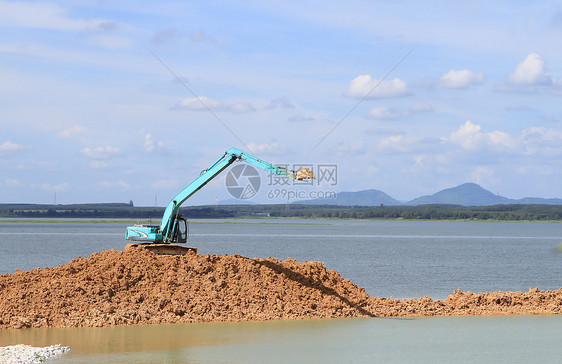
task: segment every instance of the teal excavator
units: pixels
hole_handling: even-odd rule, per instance
[[[126,228],[126,239],[139,242],[127,245],[130,247],[142,246],[158,254],[184,254],[191,250],[197,252],[196,248],[173,245],[177,243],[186,243],[188,232],[186,219],[179,213],[181,205],[210,181],[236,161],[243,161],[265,170],[269,173],[298,180],[315,179],[313,172],[306,167],[295,171],[266,162],[236,148],[231,148],[210,167],[202,171],[199,177],[177,194],[170,202],[164,212],[160,225],[144,224],[137,224]]]

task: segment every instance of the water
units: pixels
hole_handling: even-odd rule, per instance
[[[486,223],[375,221],[338,221],[274,220],[274,223],[255,223],[261,220],[239,221],[233,220],[231,224],[207,222],[190,224],[190,245],[197,247],[200,253],[224,254],[239,254],[251,257],[308,260],[323,261],[328,268],[338,270],[342,276],[365,288],[369,294],[381,297],[402,298],[429,296],[435,299],[443,299],[457,289],[476,292],[487,291],[527,291],[531,286],[543,289],[557,289],[562,287],[562,254],[555,251],[562,240],[562,223]],[[124,234],[126,223],[0,223],[0,274],[62,264],[79,256],[86,257],[103,249],[123,249],[125,245]]]
[[[558,362],[562,353],[558,341],[562,333],[562,316],[528,316],[524,317],[469,317],[447,318],[320,320],[178,325],[154,325],[107,328],[2,330],[0,334],[0,346],[22,343],[43,346],[61,343],[72,347],[72,353],[59,362],[180,363],[343,362],[519,362]],[[526,291],[530,287],[557,289],[562,287],[562,253],[555,252],[562,239],[562,224],[369,221],[322,221],[276,220],[272,223],[256,224],[257,220],[233,222],[229,224],[208,222],[190,225],[191,245],[198,248],[200,253],[237,254],[253,257],[270,257],[322,261],[367,290],[371,295],[401,298],[428,296],[440,300],[458,289],[476,291]],[[123,249],[126,223],[0,223],[0,274],[62,264],[79,256],[86,257],[103,249]]]
[[[505,363],[559,363],[562,352],[559,341],[562,336],[562,316],[448,317],[403,319],[384,319],[380,318],[288,321],[159,325],[100,328],[41,329],[4,330],[0,332],[0,347],[20,343],[30,343],[36,346],[44,346],[60,343],[71,346],[71,352],[56,360],[57,363],[267,363]]]

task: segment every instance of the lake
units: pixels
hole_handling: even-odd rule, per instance
[[[374,296],[400,298],[430,296],[435,299],[443,299],[457,289],[474,291],[526,291],[531,287],[554,289],[562,288],[562,254],[556,251],[562,241],[562,223],[498,223],[312,220],[199,220],[190,225],[190,245],[197,247],[200,253],[236,254],[252,257],[322,261],[330,269],[335,269]],[[557,342],[562,330],[562,316],[527,316],[523,317],[482,317],[289,321],[182,325],[152,325],[132,327],[93,329],[45,329],[5,330],[0,332],[0,346],[21,343],[44,346],[59,343],[72,346],[73,351],[63,359],[84,362],[193,362],[197,363],[248,362],[491,362],[505,361],[516,362],[556,361],[562,353]],[[124,249],[125,223],[21,223],[0,223],[0,273],[12,273],[17,269],[25,270],[65,263],[79,256],[86,257],[103,249]]]

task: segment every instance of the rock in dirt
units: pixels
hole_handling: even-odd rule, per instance
[[[142,248],[132,248],[125,251],[105,251],[52,268],[38,269],[0,275],[0,328],[59,327],[96,327],[120,325],[285,319],[411,316],[523,314],[559,314],[562,306],[562,290],[546,291],[479,293],[456,291],[444,301],[424,297],[420,299],[386,299],[369,296],[364,289],[341,277],[337,271],[327,269],[323,263],[304,261],[249,258],[237,255],[209,255],[190,253],[183,256],[164,256],[154,254]]]

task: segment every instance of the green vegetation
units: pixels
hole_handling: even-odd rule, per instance
[[[158,207],[136,207],[131,203],[102,203],[99,204],[48,205],[28,204],[0,204],[0,217],[39,218],[104,218],[159,219],[163,216],[164,208]],[[188,218],[218,218],[235,217],[230,212],[212,207],[206,207],[205,206],[181,209],[181,213]]]
[[[558,205],[501,205],[468,207],[457,205],[439,205],[366,207],[355,207],[327,206],[319,208],[311,208],[300,210],[292,209],[285,211],[273,211],[269,216],[298,217],[329,218],[370,219],[394,219],[417,220],[469,220],[492,221],[562,221],[562,206]]]
[[[469,207],[454,205],[387,206],[367,207],[357,207],[318,205],[282,204],[284,205],[248,205],[202,206],[186,207],[181,209],[181,213],[189,219],[206,218],[237,218],[241,217],[262,218],[272,217],[276,218],[377,219],[432,220],[493,221],[562,221],[562,205],[537,205],[517,204]],[[87,218],[91,219],[102,218],[150,219],[160,220],[165,208],[157,207],[135,207],[131,204],[119,203],[107,203],[105,204],[45,205],[23,204],[0,204],[0,217],[37,218]]]

